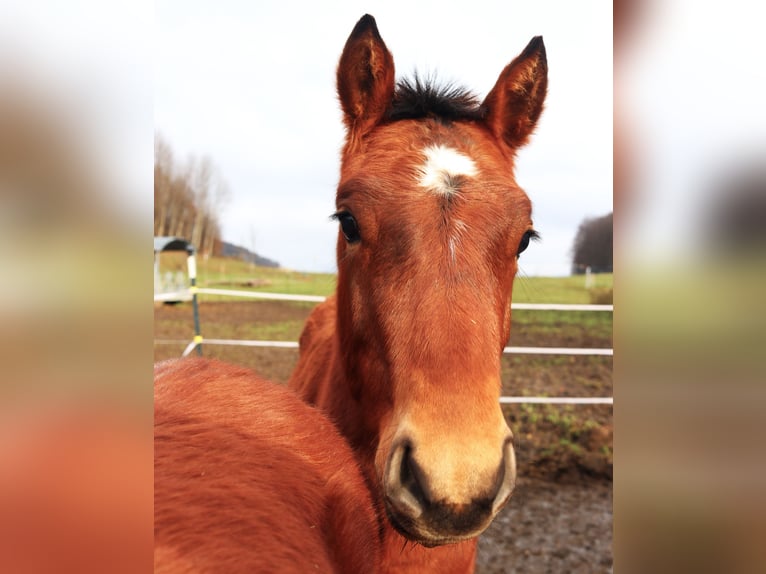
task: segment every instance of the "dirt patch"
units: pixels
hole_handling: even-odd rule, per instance
[[[612,494],[611,483],[601,481],[579,484],[561,484],[531,479],[521,479],[511,500],[495,519],[490,527],[479,539],[477,574],[533,573],[538,574],[598,574],[612,572]]]
[[[480,540],[477,572],[481,574],[518,573],[604,573],[612,571],[611,533],[612,517],[612,456],[613,422],[611,405],[504,405],[503,410],[514,435],[520,481],[511,501]],[[591,396],[612,397],[612,357],[505,355],[502,362],[503,395]],[[239,302],[202,302],[199,310],[204,337],[208,338],[297,340],[312,305],[275,301],[247,301]],[[570,321],[559,323],[527,313],[515,315],[511,346],[611,347],[611,327],[589,317],[582,325]],[[286,382],[298,357],[297,349],[238,347],[206,345],[204,354],[252,368],[267,378],[282,383]],[[194,334],[191,305],[162,305],[155,308],[155,340],[169,340],[175,343],[155,344],[155,360],[179,356]],[[254,336],[262,331],[268,336]]]
[[[612,480],[612,407],[608,405],[541,405],[517,404],[504,406],[503,410],[514,435],[520,473],[524,476],[569,483],[584,479]],[[504,355],[501,367],[503,394],[513,396],[557,396],[612,397],[612,358],[607,356]],[[200,319],[205,338],[241,339],[272,339],[296,341],[313,305],[279,301],[237,301],[233,302],[204,302],[200,304]],[[517,314],[510,344],[514,346],[560,346],[606,348],[611,346],[611,330],[591,317],[583,315],[583,323],[550,321],[548,317],[527,312]],[[297,350],[291,349],[207,345],[204,354],[252,368],[267,378],[283,384],[288,380],[298,356]],[[161,306],[155,310],[155,340],[179,340],[174,344],[155,345],[155,360],[178,356],[194,335],[190,304]]]

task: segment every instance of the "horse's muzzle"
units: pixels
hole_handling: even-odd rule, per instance
[[[495,473],[494,480],[484,488],[465,500],[451,500],[448,493],[435,492],[427,470],[421,467],[417,460],[417,450],[409,439],[399,440],[394,444],[386,466],[383,486],[385,507],[390,522],[404,537],[430,547],[456,542],[476,537],[484,531],[497,513],[509,499],[515,485],[516,463],[512,440],[509,436],[503,443],[501,462]]]

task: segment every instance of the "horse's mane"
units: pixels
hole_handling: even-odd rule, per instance
[[[483,115],[478,97],[466,88],[450,83],[439,83],[432,77],[424,79],[415,74],[412,79],[406,78],[399,80],[390,106],[385,117],[390,121],[406,119],[436,118],[444,121],[473,120],[481,119]]]

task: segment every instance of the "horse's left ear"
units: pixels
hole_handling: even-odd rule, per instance
[[[362,136],[381,120],[393,96],[395,85],[395,75],[393,58],[379,34],[375,20],[371,15],[365,15],[359,20],[346,43],[337,70],[337,89],[347,128],[351,137]]]
[[[482,104],[486,122],[494,134],[513,149],[524,145],[534,129],[542,111],[547,89],[547,62],[544,44],[541,36],[535,36],[519,56],[514,59],[502,72],[495,85]]]

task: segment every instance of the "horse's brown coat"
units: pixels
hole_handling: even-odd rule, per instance
[[[380,561],[378,521],[369,493],[349,447],[326,417],[300,400],[291,391],[260,379],[251,371],[216,361],[194,358],[158,364],[155,369],[155,572],[168,573],[340,572],[349,573],[376,572]]]
[[[382,571],[435,572],[472,572],[477,537],[509,497],[516,476],[510,434],[499,406],[501,353],[510,331],[510,297],[519,254],[532,232],[531,202],[512,176],[516,149],[526,143],[542,111],[547,83],[547,63],[542,38],[536,38],[504,69],[483,104],[461,91],[434,98],[435,88],[415,89],[395,85],[393,60],[370,15],[359,20],[346,43],[337,71],[337,86],[347,132],[336,199],[337,215],[342,227],[337,246],[338,285],[336,294],[314,310],[302,334],[300,359],[289,383],[304,399],[327,412],[350,442],[379,505],[387,511]],[[454,162],[440,169],[439,161]]]

